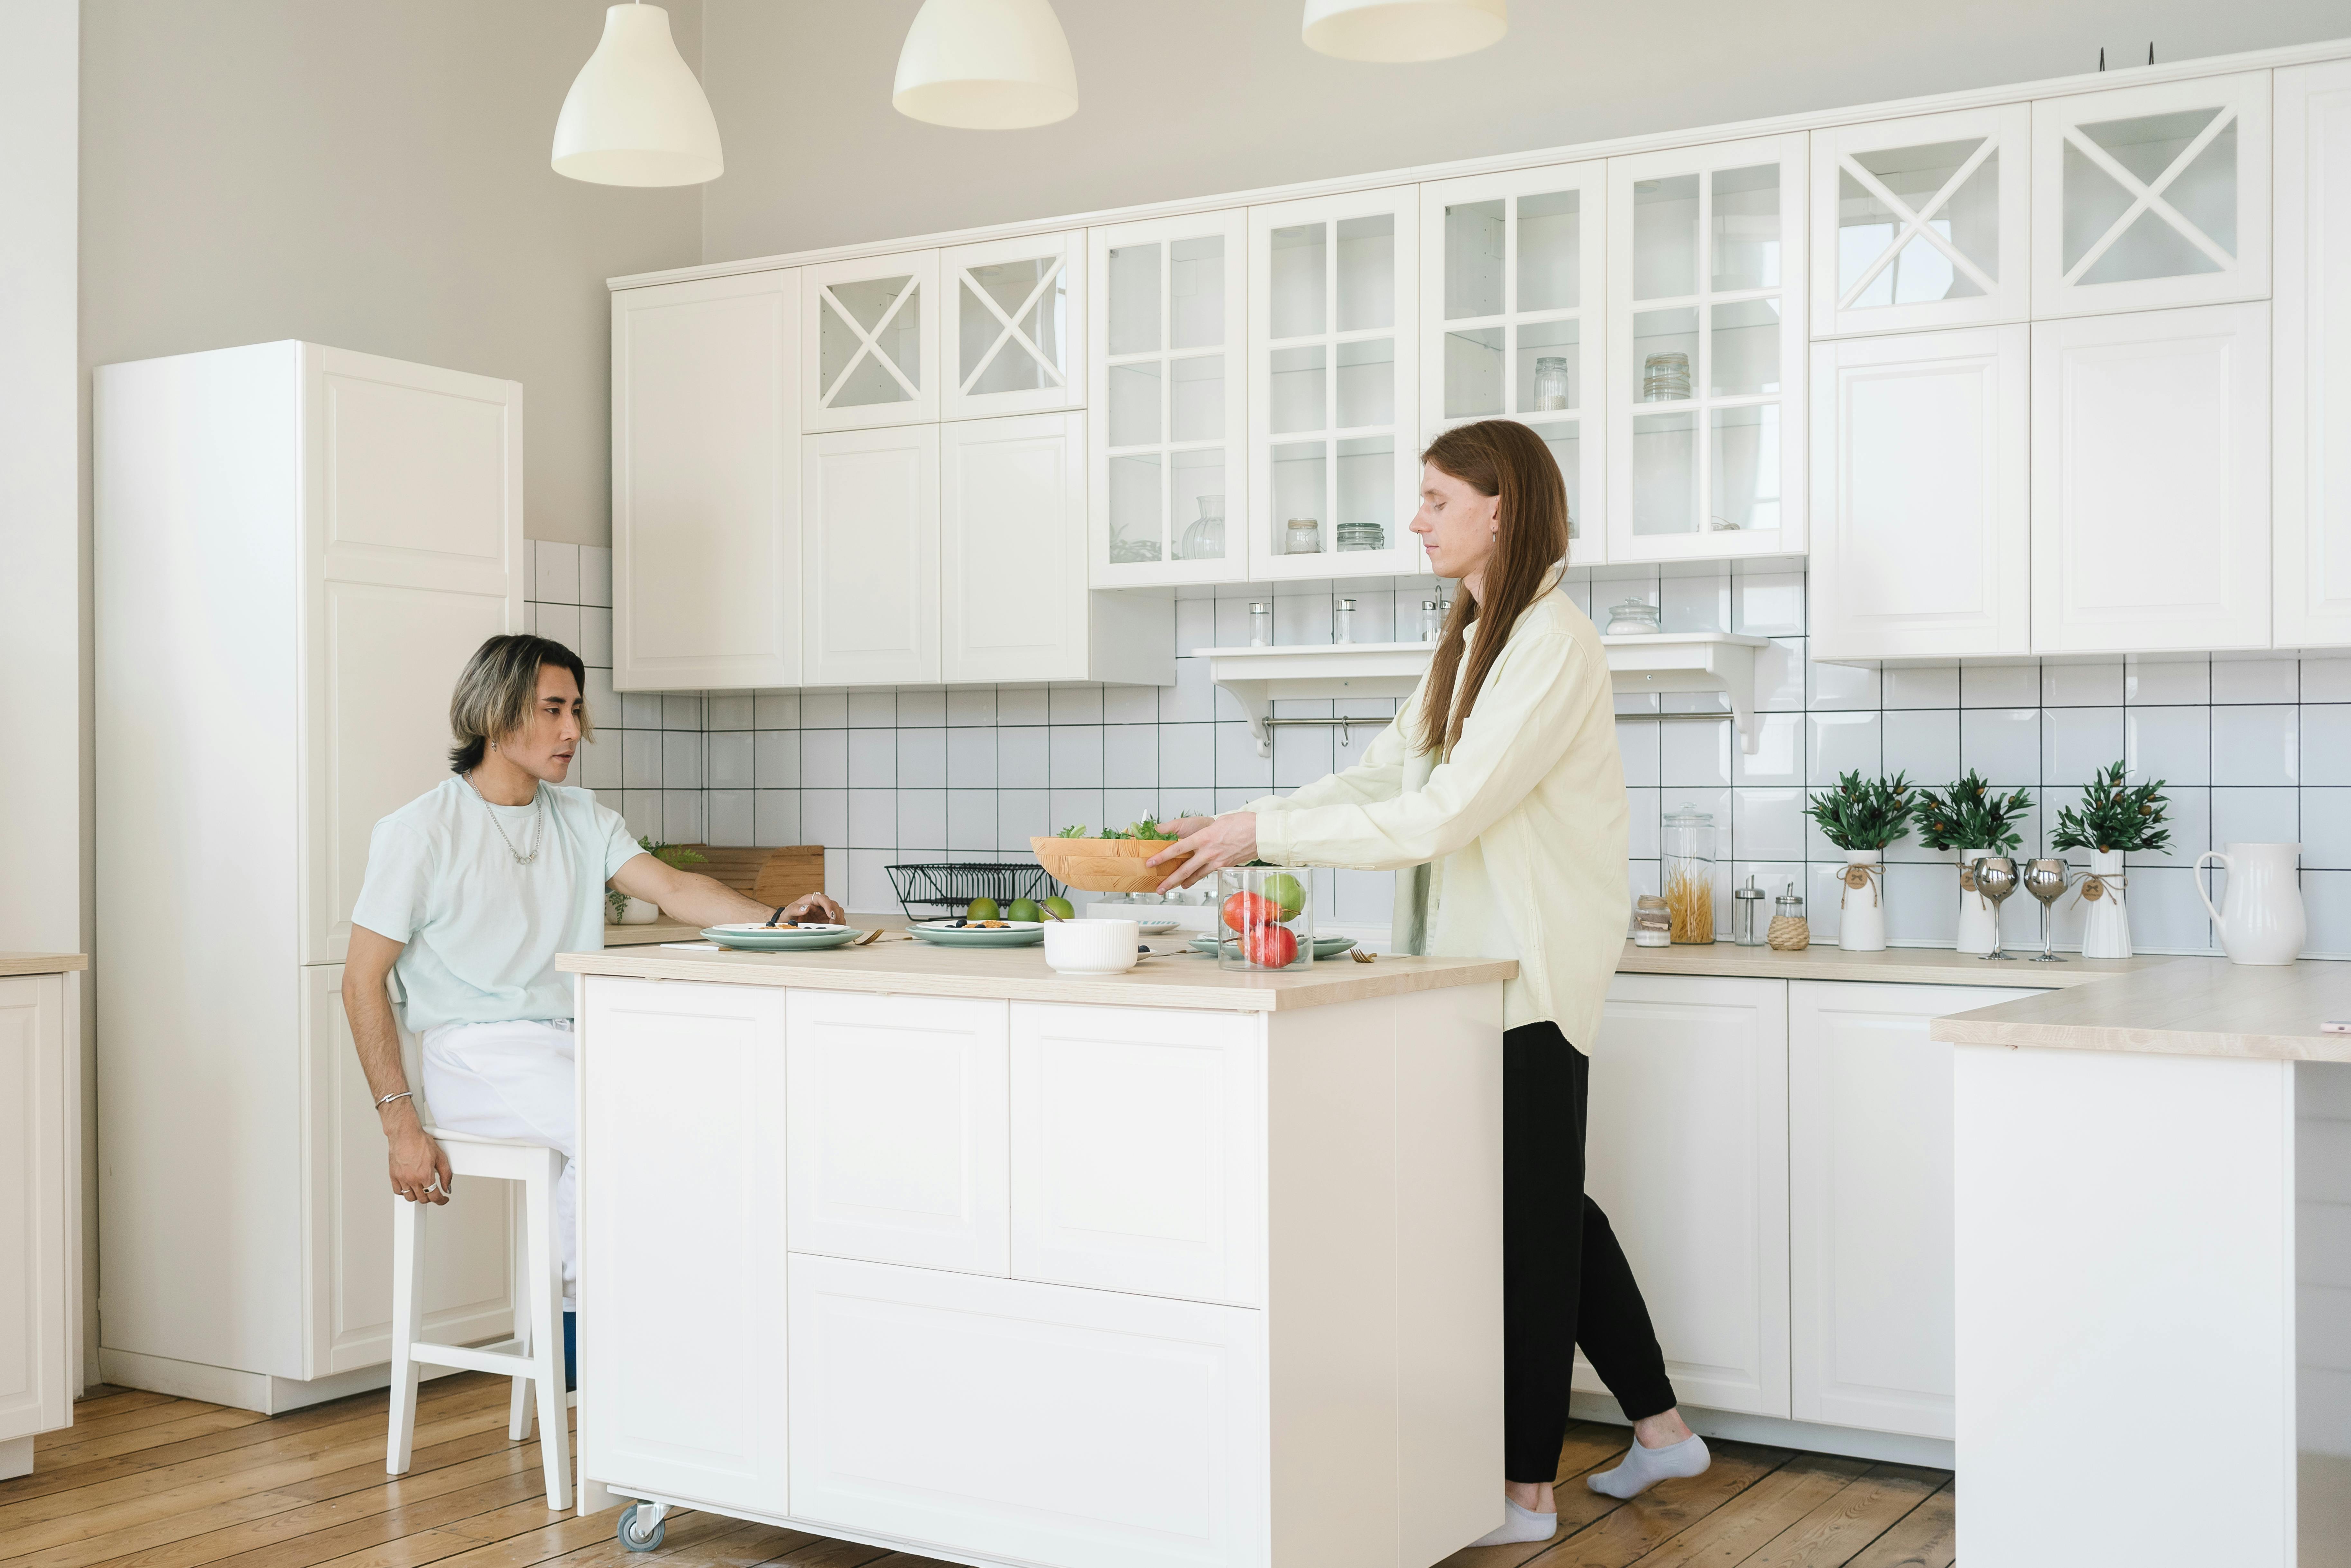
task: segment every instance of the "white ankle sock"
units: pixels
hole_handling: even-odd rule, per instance
[[[1635,1438],[1618,1468],[1586,1476],[1590,1490],[1619,1499],[1630,1499],[1663,1479],[1696,1477],[1710,1466],[1710,1455],[1702,1438],[1695,1434],[1677,1443],[1656,1448],[1645,1448]]]
[[[1557,1531],[1557,1514],[1530,1511],[1506,1499],[1506,1518],[1500,1526],[1469,1544],[1474,1547],[1548,1541]]]

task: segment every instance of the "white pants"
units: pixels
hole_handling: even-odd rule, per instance
[[[530,1142],[555,1147],[566,1161],[553,1195],[554,1219],[562,1249],[563,1310],[574,1309],[576,1276],[576,1160],[575,1044],[569,1019],[551,1022],[530,1020],[444,1026],[426,1031],[421,1040],[423,1091],[434,1124],[451,1132]]]

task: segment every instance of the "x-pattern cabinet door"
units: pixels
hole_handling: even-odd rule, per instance
[[[1431,183],[1421,186],[1422,430],[1429,435],[1474,420],[1499,417],[1523,422],[1541,435],[1561,467],[1568,499],[1572,563],[1583,565],[1605,561],[1605,528],[1587,526],[1586,504],[1602,498],[1604,382],[1602,290],[1605,163],[1594,162]]]
[[[939,252],[930,250],[813,266],[801,269],[805,317],[802,430],[811,433],[937,422],[940,417],[938,313]]]
[[[944,340],[947,380],[941,418],[960,419],[1081,408],[1086,403],[1085,309],[1085,230],[952,247],[938,253],[947,322]]]
[[[1096,401],[1091,416],[1091,580],[1098,587],[1245,580],[1249,529],[1246,390],[1247,209],[1234,209],[1091,230],[1091,339]]]
[[[1417,187],[1406,186],[1256,207],[1250,210],[1250,416],[1253,498],[1249,553],[1251,580],[1415,573],[1426,570],[1417,538],[1407,530],[1418,491],[1415,356]]]
[[[2266,298],[2270,292],[2271,73],[2257,71],[2038,100],[2033,105],[2033,316],[2041,319]]]
[[[1616,159],[1609,161],[1607,382],[1609,560],[1620,562],[1787,554],[1804,549],[1805,211],[1807,138],[1794,133]]]
[[[1981,110],[1834,128],[1812,134],[1812,331],[1821,338],[2024,320],[2030,315],[2028,176],[2032,108],[2019,103]]]

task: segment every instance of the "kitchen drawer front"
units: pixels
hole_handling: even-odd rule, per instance
[[[1262,1304],[1265,1243],[1264,1076],[1261,1025],[1248,1015],[1015,1002],[1011,1016],[1012,1270],[1019,1279],[1244,1305]]]
[[[1269,1563],[1268,1415],[1261,1314],[1245,1310],[827,1259],[794,1258],[789,1291],[792,1512],[797,1521],[952,1546],[956,1552],[1089,1568],[1246,1568]]]
[[[1007,1003],[794,990],[788,993],[789,1246],[797,1252],[999,1275],[1008,1273]]]

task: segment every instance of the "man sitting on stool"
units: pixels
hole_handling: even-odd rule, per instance
[[[571,986],[554,967],[558,953],[601,948],[607,884],[697,926],[768,919],[772,912],[710,878],[676,870],[638,847],[618,813],[598,804],[590,789],[562,787],[578,745],[593,732],[582,695],[584,667],[576,653],[552,640],[516,633],[489,638],[466,664],[452,698],[452,778],[376,823],[350,934],[341,998],[388,1142],[391,1188],[407,1200],[445,1204],[454,1181],[448,1161],[413,1108],[385,980],[397,972],[407,1026],[421,1038],[423,1085],[437,1124],[447,1131],[551,1145],[568,1161],[555,1192],[555,1222],[562,1245],[567,1385],[575,1378],[576,1148]],[[786,916],[840,920],[841,907],[819,893],[788,905]]]

